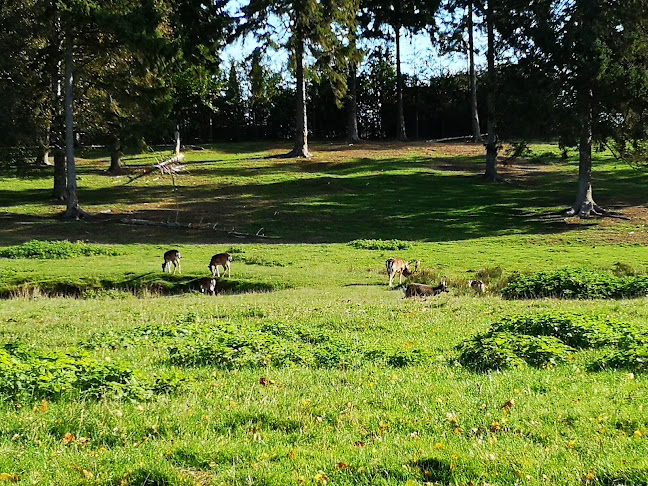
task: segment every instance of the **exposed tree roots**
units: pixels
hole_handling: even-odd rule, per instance
[[[597,218],[601,218],[606,217],[625,220],[630,220],[630,218],[619,213],[607,210],[599,206],[592,200],[587,199],[587,200],[577,203],[573,206],[565,211],[565,216],[570,217],[578,217],[582,219]]]

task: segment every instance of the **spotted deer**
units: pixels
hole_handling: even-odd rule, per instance
[[[415,284],[417,283],[407,285],[405,292],[405,298],[420,297],[424,297],[435,296],[439,295],[444,292],[448,292],[447,282],[443,278],[439,286],[433,287],[428,285],[420,284]]]
[[[178,273],[181,273],[181,267],[180,265],[181,255],[179,251],[175,249],[165,252],[164,257],[164,262],[162,265],[162,271],[165,272],[168,270],[171,273],[175,274],[176,270],[178,270]],[[173,271],[171,272],[171,265],[173,265]]]
[[[469,288],[477,292],[481,293],[485,293],[486,290],[486,286],[483,281],[479,280],[471,280],[468,284]]]
[[[210,295],[215,296],[217,292],[216,293],[217,280],[212,277],[204,277],[200,279],[199,283],[201,291],[204,295]]]
[[[227,271],[229,276],[231,277],[231,266],[232,258],[231,254],[227,253],[220,253],[212,256],[210,263],[208,267],[212,273],[212,276],[220,278],[220,272],[218,267],[221,266],[223,267],[223,275]]]
[[[385,263],[387,271],[389,278],[389,287],[393,287],[393,280],[396,274],[400,275],[399,276],[399,285],[402,284],[402,276],[408,278],[412,275],[417,271],[420,264],[420,260],[405,262],[404,260],[397,258],[389,258]],[[410,266],[414,263],[415,265],[414,270],[410,270]]]

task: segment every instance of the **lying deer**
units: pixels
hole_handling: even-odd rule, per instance
[[[396,258],[389,258],[385,263],[387,271],[389,278],[389,287],[393,287],[393,280],[396,274],[400,275],[399,276],[399,285],[402,284],[402,278],[404,275],[407,279],[417,271],[420,264],[420,260],[405,262],[404,260]],[[413,262],[415,265],[414,270],[410,270],[410,266]]]
[[[171,273],[175,274],[175,271],[178,270],[178,273],[181,273],[181,267],[180,265],[181,255],[179,251],[175,249],[165,252],[164,257],[164,263],[162,264],[162,268],[163,272],[169,271]],[[173,265],[173,272],[171,272],[171,265]]]
[[[204,295],[209,295],[216,296],[216,290],[217,280],[212,277],[204,277],[200,279],[199,283],[201,291]]]
[[[420,297],[424,297],[435,296],[439,295],[443,292],[448,292],[447,281],[443,279],[439,286],[434,287],[422,284],[410,284],[406,286],[405,293],[405,298]]]
[[[481,293],[485,293],[486,289],[486,287],[483,281],[479,280],[471,280],[468,284],[469,288],[477,292]]]
[[[228,253],[220,253],[212,256],[210,263],[208,267],[214,276],[220,277],[220,272],[218,268],[219,266],[223,266],[223,275],[227,271],[229,276],[231,277],[231,268],[232,256]]]

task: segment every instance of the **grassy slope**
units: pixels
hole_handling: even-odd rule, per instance
[[[270,293],[207,297],[192,295],[159,298],[29,299],[0,301],[0,340],[20,340],[45,349],[70,349],[100,331],[197,321],[208,326],[253,329],[272,323],[329,332],[362,347],[424,351],[427,358],[419,366],[387,367],[368,361],[346,369],[260,368],[226,371],[212,367],[177,368],[189,380],[178,393],[137,404],[126,401],[28,403],[0,405],[0,471],[19,475],[21,482],[40,484],[323,484],[327,479],[334,484],[470,484],[580,484],[590,478],[604,484],[645,484],[648,480],[647,377],[619,372],[587,373],[584,355],[550,370],[517,370],[481,376],[454,365],[454,345],[506,314],[554,309],[611,315],[646,329],[648,312],[645,300],[576,302],[547,300],[528,302],[504,301],[495,296],[473,297],[458,289],[436,300],[404,301],[400,292],[388,290],[382,262],[393,254],[422,259],[424,267],[459,283],[483,268],[501,267],[507,272],[581,265],[607,269],[619,261],[641,269],[648,268],[647,235],[640,219],[589,224],[537,217],[571,202],[575,167],[558,165],[550,158],[506,169],[515,183],[495,186],[479,181],[479,155],[422,145],[409,150],[390,144],[344,154],[322,145],[314,161],[267,159],[259,147],[231,146],[189,154],[189,174],[181,177],[181,222],[209,221],[253,233],[262,225],[266,234],[281,238],[268,244],[228,238],[217,232],[126,227],[112,223],[54,223],[47,219],[57,212],[44,197],[50,186],[49,178],[33,180],[5,178],[0,198],[8,228],[1,237],[6,245],[37,237],[80,239],[116,244],[119,256],[83,257],[60,261],[1,260],[1,280],[124,279],[129,274],[158,276],[162,253],[171,243],[182,250],[184,276],[203,277],[211,253],[236,247],[233,280],[285,284],[292,288]],[[101,175],[98,162],[90,159],[82,166],[81,203],[93,212],[107,209],[140,217],[166,219],[173,206],[167,179],[152,175],[124,187],[125,178]],[[645,178],[600,156],[595,191],[603,205],[645,204]],[[128,348],[92,350],[97,357],[125,360],[144,370],[170,369],[166,344],[138,341]],[[343,243],[358,238],[396,238],[413,241],[411,249],[401,252],[357,250]],[[63,442],[66,433],[92,440]],[[501,406],[513,397],[517,405],[508,412]],[[267,387],[258,383],[261,376],[273,381]],[[538,146],[537,153],[554,149]]]

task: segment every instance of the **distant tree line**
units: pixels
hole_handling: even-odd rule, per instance
[[[618,156],[638,165],[645,162],[648,114],[648,0],[534,0],[249,0],[237,9],[226,0],[161,0],[96,2],[89,0],[5,0],[0,7],[0,113],[0,164],[13,165],[30,158],[42,164],[54,163],[54,197],[67,201],[67,217],[82,216],[76,197],[75,144],[102,144],[111,148],[111,170],[120,171],[123,148],[171,142],[177,128],[186,143],[232,140],[293,139],[292,157],[309,157],[308,138],[357,140],[366,139],[425,139],[469,135],[477,142],[486,132],[486,178],[500,180],[495,160],[503,139],[557,138],[565,146],[578,146],[580,157],[578,196],[570,212],[583,216],[605,212],[593,200],[591,184],[591,155],[593,143],[605,144]],[[462,52],[470,60],[468,72],[406,75],[401,70],[401,36],[427,32],[442,52]],[[223,70],[220,56],[224,46],[242,36],[253,36],[260,46],[248,58]],[[268,56],[277,51],[287,52],[288,64],[282,72],[272,71]],[[487,47],[482,54],[475,50],[475,31],[485,35]],[[475,58],[485,53],[486,69],[477,70]]]

